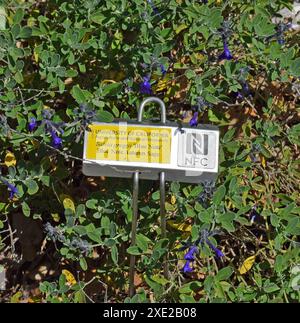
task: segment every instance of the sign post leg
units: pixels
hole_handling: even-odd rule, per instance
[[[137,223],[138,219],[138,204],[139,182],[139,173],[140,172],[136,171],[133,176],[133,192],[132,203],[133,213],[132,218],[131,239],[131,246],[134,246],[136,243]],[[134,255],[130,255],[130,259],[129,278],[129,293],[130,297],[133,297],[135,293],[134,279],[135,271],[135,257]]]
[[[161,230],[162,238],[165,239],[166,239],[167,235],[166,234],[166,223],[165,204],[165,172],[161,172],[160,175],[160,208],[161,226]],[[169,278],[168,261],[168,257],[166,254],[164,257],[164,263],[163,268],[164,276],[167,280]]]
[[[166,240],[166,226],[165,205],[165,172],[161,172],[160,175],[160,210],[161,226],[161,230],[162,238]],[[161,113],[161,124],[166,124],[166,108],[164,103],[161,99],[154,97],[148,97],[142,102],[140,107],[138,111],[138,122],[142,122],[143,116],[144,107],[149,103],[152,102],[158,103],[160,105]],[[164,263],[163,267],[164,277],[167,278],[169,277],[168,262],[168,257],[167,254],[164,258]]]

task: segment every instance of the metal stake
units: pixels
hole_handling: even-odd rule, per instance
[[[166,239],[166,224],[165,205],[165,172],[161,172],[160,175],[160,208],[161,226],[161,230],[162,238],[165,239]],[[167,253],[164,257],[164,260],[163,267],[164,276],[167,280],[169,277],[168,258]]]
[[[136,242],[136,238],[138,215],[138,203],[139,181],[139,173],[137,170],[133,175],[133,202],[132,200],[133,213],[131,235],[131,246],[134,246]],[[162,238],[165,239],[166,237],[166,228],[165,205],[165,172],[160,172],[160,206],[161,228]],[[143,118],[143,114],[144,108],[147,104],[151,102],[155,102],[160,105],[161,113],[161,123],[164,124],[166,123],[166,110],[164,102],[158,98],[154,97],[149,97],[142,102],[140,107],[138,111],[138,122],[142,122]],[[133,297],[135,293],[134,279],[135,271],[135,256],[131,254],[130,258],[129,279],[129,293],[130,297]],[[169,278],[169,271],[168,269],[167,254],[164,258],[164,266],[163,264],[165,278]]]
[[[140,172],[136,171],[133,176],[133,199],[132,204],[133,212],[132,219],[131,240],[131,246],[134,246],[136,242],[137,225],[138,217],[138,204],[139,182],[139,173]],[[129,291],[130,297],[133,297],[135,293],[134,279],[135,271],[135,255],[130,255],[130,259],[129,280]]]

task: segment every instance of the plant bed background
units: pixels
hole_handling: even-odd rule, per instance
[[[285,0],[246,1],[147,0],[116,0],[40,1],[0,0],[0,280],[0,302],[285,302],[299,302],[298,282],[300,230],[299,179],[299,153],[300,35],[295,14],[283,18],[278,12],[284,8],[293,9],[293,2]],[[165,100],[168,120],[195,125],[199,122],[217,125],[221,132],[220,167],[217,182],[198,185],[167,183],[167,200],[168,240],[160,240],[158,182],[142,181],[139,208],[140,218],[136,247],[129,249],[131,221],[131,181],[104,177],[90,178],[82,175],[83,132],[91,121],[111,121],[115,118],[135,119],[138,105],[150,94]],[[137,254],[136,281],[137,295],[128,299],[128,253]],[[163,277],[162,265],[165,253],[169,253],[170,280]],[[145,118],[159,119],[159,110],[155,105],[146,110]]]

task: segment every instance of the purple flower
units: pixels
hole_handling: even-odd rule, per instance
[[[150,76],[145,76],[144,78],[143,76],[143,81],[140,85],[140,92],[143,94],[151,95],[152,93],[152,91],[150,81]]]
[[[12,200],[17,193],[18,195],[18,191],[17,187],[11,184],[8,184],[8,187],[10,191],[9,194],[9,199],[10,199]]]
[[[224,255],[221,250],[220,250],[217,248],[207,239],[206,242],[210,248],[214,251],[217,257],[220,258],[224,257]]]
[[[9,191],[9,199],[12,200],[17,193],[18,195],[18,190],[16,186],[12,184],[11,184],[7,181],[3,179],[2,178],[2,182],[8,187]]]
[[[184,273],[188,273],[193,272],[193,268],[191,267],[192,261],[188,260],[187,260],[183,268],[182,269]]]
[[[184,260],[185,258],[186,262],[183,268],[182,269],[184,273],[188,273],[193,271],[192,265],[195,260],[195,254],[198,253],[198,249],[195,245],[191,245],[193,246],[190,246],[188,251],[184,256]]]
[[[53,147],[56,148],[61,148],[62,144],[62,139],[58,136],[57,135],[54,131],[51,131],[52,143]]]
[[[198,112],[194,112],[194,114],[189,123],[191,127],[199,125],[198,124]]]
[[[188,249],[190,250],[185,254],[184,259],[190,261],[194,261],[195,259],[195,258],[194,254],[198,252],[198,248],[196,246],[192,246]]]
[[[223,42],[224,50],[223,52],[219,57],[220,60],[226,59],[227,60],[231,60],[233,57],[228,47],[226,40],[224,38]]]
[[[33,116],[30,120],[30,121],[28,125],[28,130],[31,132],[33,132],[37,126],[37,121]]]

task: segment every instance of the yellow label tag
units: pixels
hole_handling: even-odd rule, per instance
[[[86,158],[88,159],[114,161],[134,162],[153,163],[170,163],[171,149],[171,129],[162,127],[146,127],[124,124],[106,125],[108,124],[95,124],[89,126],[90,130],[87,136],[87,143]]]

